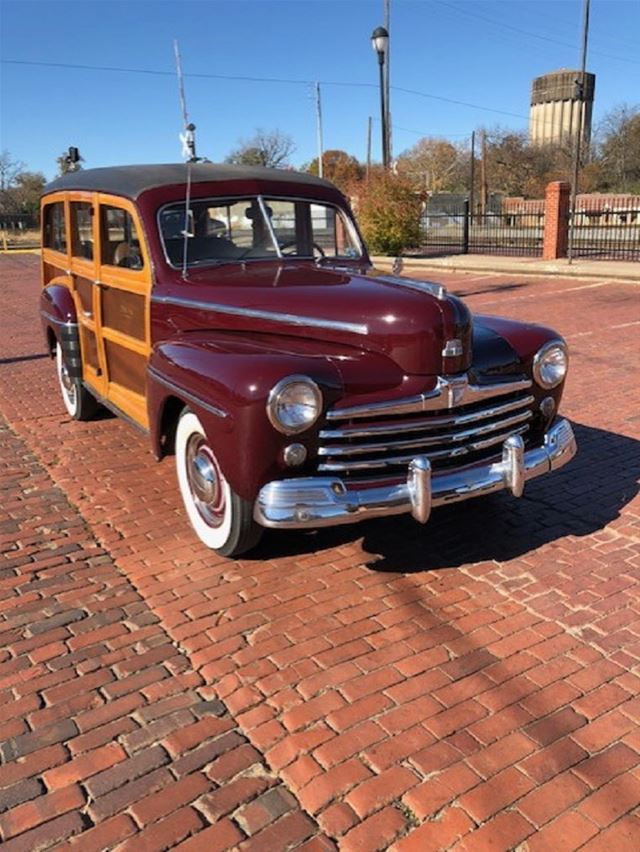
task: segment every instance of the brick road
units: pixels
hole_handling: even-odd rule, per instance
[[[211,555],[191,535],[176,491],[172,459],[155,464],[142,437],[115,417],[84,424],[68,421],[37,324],[38,260],[24,256],[0,259],[2,308],[0,344],[0,543],[0,833],[6,849],[179,849],[430,850],[636,850],[640,835],[640,472],[639,287],[623,284],[453,274],[437,276],[478,310],[554,324],[571,344],[572,367],[563,410],[575,424],[580,451],[570,467],[530,484],[520,502],[500,495],[436,511],[425,529],[404,518],[320,532],[266,535],[255,558],[230,561]]]

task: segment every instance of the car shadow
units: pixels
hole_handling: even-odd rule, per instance
[[[463,298],[475,295],[481,295],[499,292],[505,292],[517,290],[529,286],[525,283],[513,283],[496,284],[495,286],[481,286],[476,289],[459,290],[455,287],[450,288],[456,295]]]
[[[51,356],[45,352],[34,354],[19,356],[4,358],[0,358],[0,366],[45,359],[49,359]]]
[[[454,567],[490,560],[503,562],[522,556],[543,545],[567,536],[585,536],[602,529],[619,516],[621,511],[638,492],[640,473],[640,441],[605,430],[573,423],[579,450],[575,458],[563,469],[528,483],[521,500],[502,493],[434,509],[428,524],[422,526],[406,515],[315,531],[268,534],[250,557],[258,559],[273,559],[296,556],[351,544],[362,537],[362,549],[372,557],[366,563],[372,570],[408,573]]]

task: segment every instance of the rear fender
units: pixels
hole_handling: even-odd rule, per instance
[[[219,340],[203,334],[159,344],[152,353],[147,378],[149,423],[154,454],[159,458],[170,450],[173,429],[180,410],[186,405],[198,416],[225,476],[236,493],[246,500],[253,500],[261,486],[272,479],[294,472],[285,466],[281,456],[284,448],[292,442],[304,444],[311,459],[315,457],[318,429],[313,427],[300,435],[286,436],[276,430],[268,421],[266,405],[270,390],[281,379],[291,374],[308,375],[322,388],[325,411],[341,395],[342,385],[337,368],[325,357],[300,356],[281,353],[258,353],[250,347],[243,353],[236,344],[229,352]],[[303,465],[295,472],[308,473]]]
[[[82,378],[82,365],[76,309],[71,292],[66,285],[53,283],[43,289],[40,299],[40,313],[42,326],[48,350],[53,357],[55,353],[55,342],[60,343],[69,374],[72,378]]]

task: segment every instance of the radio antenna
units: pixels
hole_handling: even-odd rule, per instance
[[[189,219],[191,194],[192,164],[198,162],[195,146],[195,125],[189,122],[184,87],[184,81],[178,41],[174,39],[174,47],[180,104],[182,114],[184,130],[179,136],[182,146],[182,155],[186,160],[186,170],[187,174],[185,204],[184,223],[182,232],[183,240],[182,279],[187,280],[188,239],[194,236],[189,229]]]

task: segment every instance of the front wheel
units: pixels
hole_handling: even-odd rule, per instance
[[[197,535],[204,544],[224,556],[234,557],[246,552],[257,545],[263,530],[253,521],[252,504],[235,494],[223,474],[198,417],[186,408],[178,421],[175,442],[176,468],[179,487],[189,519]]]
[[[73,419],[80,421],[91,420],[98,408],[98,402],[84,386],[80,379],[71,377],[63,355],[61,345],[57,341],[56,346],[56,369],[63,402],[68,413]]]

